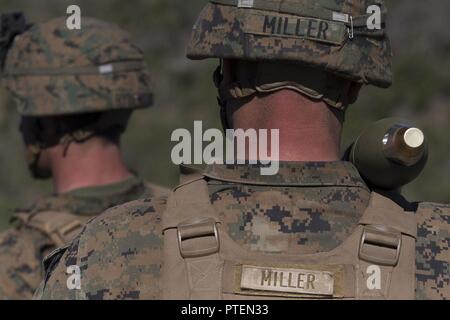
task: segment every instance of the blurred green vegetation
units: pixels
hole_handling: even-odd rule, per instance
[[[116,23],[130,33],[133,39],[144,51],[153,76],[156,95],[156,106],[149,110],[136,112],[123,139],[123,149],[129,166],[151,181],[168,186],[174,185],[177,181],[177,168],[170,162],[170,135],[174,129],[182,127],[192,129],[194,120],[203,120],[206,127],[220,127],[215,96],[215,89],[211,80],[216,61],[191,62],[185,58],[185,49],[193,22],[207,0],[86,0],[80,1],[68,0],[1,0],[0,12],[16,10],[24,11],[30,21],[37,22],[64,15],[69,4],[79,4],[82,10],[82,15],[95,17]],[[443,0],[435,0],[432,7],[425,2],[401,0],[392,1],[388,2],[390,8],[389,27],[395,54],[394,59],[395,83],[390,89],[364,88],[358,103],[350,108],[347,118],[343,145],[347,146],[369,123],[388,116],[401,116],[414,121],[424,128],[430,141],[431,154],[428,168],[415,182],[405,188],[405,194],[411,200],[424,200],[438,202],[450,202],[450,137],[448,130],[450,115],[450,32],[446,25],[446,13],[450,12],[450,2]],[[18,119],[14,106],[6,93],[0,88],[0,228],[4,227],[11,209],[28,203],[37,197],[52,192],[49,182],[32,181],[27,172],[22,143],[17,129]]]

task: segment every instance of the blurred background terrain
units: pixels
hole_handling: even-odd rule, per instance
[[[149,180],[171,187],[178,181],[178,171],[169,158],[173,143],[169,143],[172,131],[177,128],[193,129],[193,120],[203,120],[205,128],[220,126],[215,97],[215,89],[211,80],[217,61],[192,62],[185,58],[185,49],[191,29],[197,15],[207,0],[79,0],[0,0],[0,12],[21,10],[25,13],[29,21],[38,22],[64,15],[68,5],[77,4],[82,8],[82,15],[95,17],[116,23],[131,34],[132,38],[144,51],[153,76],[156,98],[156,108],[136,112],[123,139],[123,146],[128,165]],[[384,117],[395,116],[405,117],[419,124],[425,131],[430,141],[431,155],[427,168],[417,180],[405,188],[404,192],[409,200],[418,201],[422,200],[450,203],[450,135],[448,130],[450,123],[450,29],[448,23],[450,12],[450,0],[417,1],[392,0],[387,2],[390,10],[388,21],[394,53],[395,84],[388,90],[365,87],[357,104],[351,107],[347,117],[344,146],[348,145],[368,124]],[[50,183],[32,180],[27,171],[24,150],[18,130],[18,116],[12,102],[4,90],[0,87],[0,229],[5,227],[13,207],[26,205],[36,198],[51,193]]]

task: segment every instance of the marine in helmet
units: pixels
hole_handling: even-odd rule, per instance
[[[64,17],[22,28],[21,33],[17,32],[4,57],[3,82],[15,101],[21,116],[20,130],[27,150],[29,167],[33,177],[40,179],[53,178],[54,195],[37,200],[30,206],[16,210],[11,228],[0,235],[0,299],[30,299],[43,277],[42,259],[52,251],[67,244],[80,232],[86,221],[110,207],[143,197],[165,195],[165,189],[146,182],[129,170],[122,159],[120,139],[134,110],[152,106],[152,91],[148,69],[143,60],[143,53],[131,42],[127,33],[112,24],[91,18],[84,18],[82,30],[67,30]],[[9,16],[12,26],[17,26],[22,16]]]
[[[339,146],[346,108],[356,100],[363,85],[387,87],[392,83],[391,52],[385,21],[386,8],[383,1],[280,1],[210,0],[195,23],[187,54],[192,59],[217,58],[221,63],[214,76],[219,93],[219,101],[224,128],[280,129],[280,171],[274,176],[260,175],[260,165],[211,165],[202,170],[181,166],[181,183],[165,202],[155,198],[131,202],[109,210],[89,223],[67,249],[56,253],[47,260],[47,276],[35,297],[45,299],[242,299],[272,298],[298,299],[441,299],[450,297],[448,248],[450,206],[427,203],[410,203],[396,191],[369,186],[352,163],[341,160]],[[379,5],[382,13],[381,29],[367,27],[367,5]],[[75,264],[82,271],[79,288],[68,288],[66,271]]]

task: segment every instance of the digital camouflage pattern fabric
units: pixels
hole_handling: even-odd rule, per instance
[[[259,169],[249,166],[229,166],[209,168],[207,172],[211,203],[225,221],[228,234],[235,242],[251,251],[268,252],[275,254],[282,252],[301,254],[329,251],[343,243],[355,227],[369,202],[370,192],[354,167],[347,162],[330,163],[282,163],[280,173],[274,177],[260,176]],[[118,206],[90,222],[83,231],[66,250],[57,253],[47,262],[49,266],[45,281],[35,296],[42,299],[161,299],[163,286],[161,270],[164,262],[161,217],[166,208],[166,199],[149,198]],[[425,203],[420,205],[417,214],[418,236],[416,251],[416,299],[450,299],[449,263],[450,223],[450,206]],[[68,290],[66,268],[74,265],[79,266],[81,271],[81,290]],[[418,205],[404,202],[410,211]],[[402,202],[406,201],[399,196],[397,201]]]
[[[417,276],[417,299],[441,299],[450,300],[450,205],[430,203],[423,203],[419,205],[418,226],[417,257],[416,261]]]
[[[67,194],[40,199],[29,208],[16,211],[14,227],[0,234],[0,299],[31,299],[34,292],[43,278],[43,270],[42,261],[45,256],[58,247],[66,245],[80,232],[85,222],[109,208],[138,198],[151,196],[160,197],[165,195],[167,191],[160,187],[147,183],[136,177],[132,177],[122,182],[104,186],[86,188],[73,191]]]
[[[128,34],[116,26],[93,18],[83,17],[81,30],[68,30],[66,26],[66,18],[62,17],[40,24],[36,24],[22,34],[17,36],[7,55],[3,77],[6,86],[11,93],[22,115],[31,116],[43,116],[105,111],[108,110],[141,108],[151,106],[153,97],[149,73],[145,64],[142,51],[130,41]]]
[[[187,56],[193,59],[216,58],[267,61],[290,61],[297,62],[361,83],[384,87],[390,86],[392,82],[391,60],[392,54],[390,43],[386,31],[385,17],[387,10],[383,0],[365,0],[355,1],[333,0],[292,0],[288,1],[258,0],[210,0],[197,19],[187,51]],[[368,29],[369,15],[366,10],[372,5],[377,5],[381,10],[381,24],[378,29]]]
[[[352,232],[369,200],[370,193],[354,167],[347,163],[311,163],[301,164],[283,163],[278,176],[260,176],[259,167],[233,166],[208,168],[210,197],[212,205],[226,222],[226,228],[232,239],[249,250],[274,253],[288,252],[297,253],[311,253],[335,248]],[[46,299],[161,299],[161,273],[163,240],[161,226],[161,215],[166,209],[166,200],[150,198],[123,205],[112,210],[87,226],[83,233],[68,248],[56,269],[48,274],[42,297]],[[67,277],[65,271],[68,265],[78,265],[81,270],[82,290],[68,290],[66,285]],[[240,185],[244,182],[253,181],[248,185]],[[56,255],[54,263],[61,258]]]

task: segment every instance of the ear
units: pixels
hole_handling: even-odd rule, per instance
[[[348,97],[348,101],[350,105],[355,103],[357,100],[359,96],[359,93],[362,87],[362,84],[354,82],[352,82],[349,88]]]

